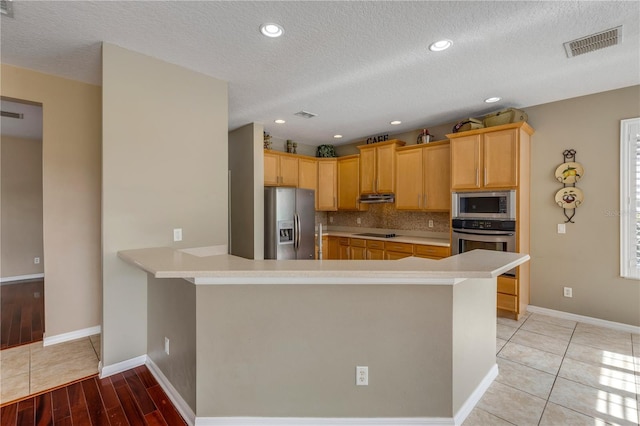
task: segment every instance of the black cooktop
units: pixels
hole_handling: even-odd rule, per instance
[[[398,236],[394,233],[388,233],[384,234],[380,233],[362,233],[358,234],[354,234],[354,235],[359,236],[364,236],[382,238],[392,238]]]

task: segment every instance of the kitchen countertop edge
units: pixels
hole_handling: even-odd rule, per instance
[[[124,261],[143,270],[157,278],[178,278],[185,279],[195,284],[397,284],[452,285],[464,280],[474,278],[493,278],[529,260],[530,256],[526,254],[476,250],[438,260],[410,257],[398,260],[252,260],[231,255],[197,256],[167,247],[159,247],[118,251],[118,257]]]

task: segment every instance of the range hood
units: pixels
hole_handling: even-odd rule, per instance
[[[394,194],[361,194],[359,201],[361,203],[371,204],[378,203],[394,203],[395,199]]]

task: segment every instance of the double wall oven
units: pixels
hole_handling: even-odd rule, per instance
[[[452,194],[452,233],[451,250],[452,254],[459,254],[476,249],[480,249],[512,252],[516,252],[516,204],[515,191],[506,191],[488,192],[480,191],[478,192],[458,192]],[[505,275],[515,276],[515,268],[506,272]]]

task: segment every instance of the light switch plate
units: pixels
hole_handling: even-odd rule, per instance
[[[558,224],[557,227],[557,233],[560,234],[565,234],[566,232],[566,224]]]
[[[182,241],[182,228],[177,228],[173,230],[173,242]]]

